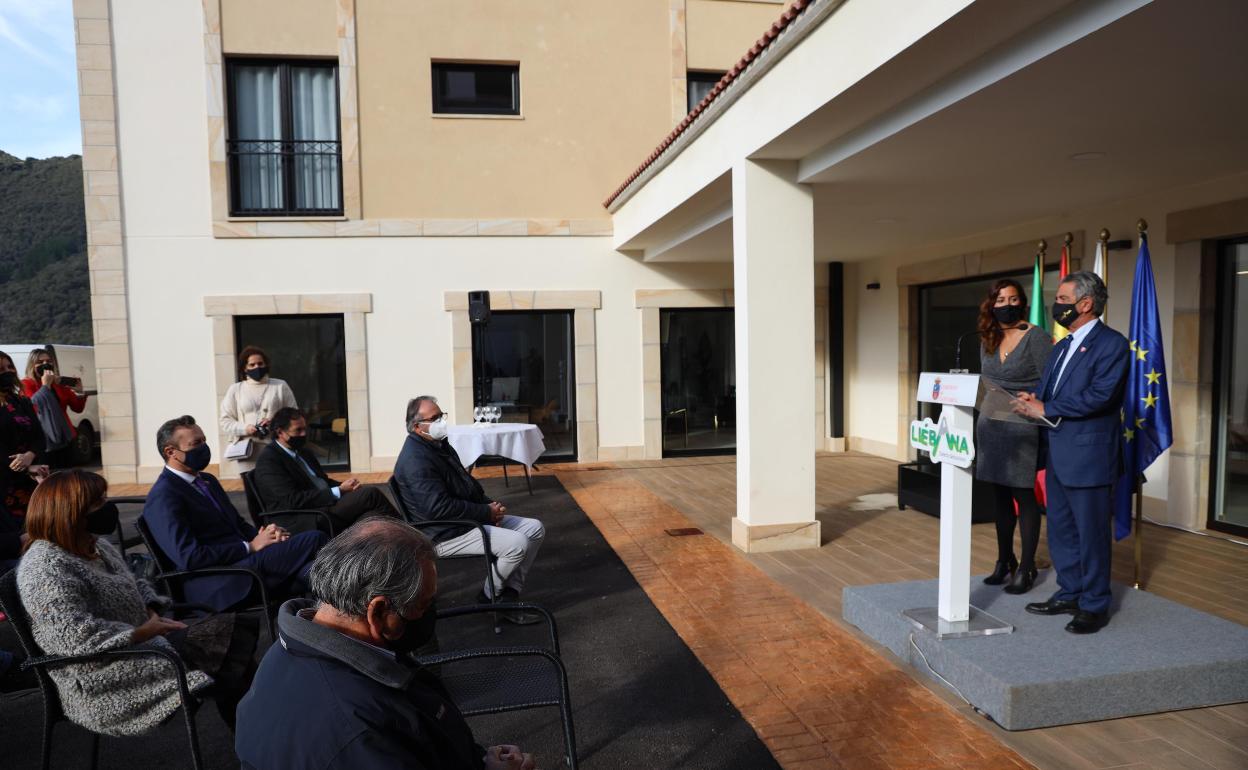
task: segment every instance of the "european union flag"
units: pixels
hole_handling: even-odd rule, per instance
[[[1133,354],[1122,412],[1124,474],[1118,481],[1115,491],[1115,539],[1122,539],[1131,533],[1132,499],[1137,479],[1150,464],[1174,443],[1160,321],[1146,233],[1141,233],[1141,243],[1136,265],[1128,336]]]

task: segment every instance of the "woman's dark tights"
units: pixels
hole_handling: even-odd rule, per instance
[[[1035,569],[1035,556],[1039,541],[1040,527],[1040,510],[1033,488],[1023,487],[1011,487],[994,483],[995,496],[995,519],[998,547],[998,560],[1008,563],[1013,555],[1013,543],[1016,518],[1019,526],[1022,549],[1019,563],[1020,569]],[[1018,506],[1018,516],[1015,515],[1015,502]]]

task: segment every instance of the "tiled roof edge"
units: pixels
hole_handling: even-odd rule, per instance
[[[641,165],[602,203],[606,209],[659,158],[727,88],[760,55],[807,9],[821,0],[795,0],[741,58],[718,82],[715,86],[682,120],[667,136]]]

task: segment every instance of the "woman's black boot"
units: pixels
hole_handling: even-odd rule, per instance
[[[1009,584],[1005,586],[1004,591],[1010,594],[1023,594],[1028,592],[1033,587],[1038,574],[1035,567],[1020,568],[1016,570],[1013,577]]]
[[[982,581],[989,585],[1000,585],[1006,582],[1008,577],[1017,570],[1017,562],[1015,557],[1011,555],[1008,561],[997,561],[993,572]]]

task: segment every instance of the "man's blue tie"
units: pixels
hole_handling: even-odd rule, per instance
[[[1058,384],[1059,376],[1063,374],[1063,367],[1070,348],[1073,341],[1073,335],[1068,335],[1058,342],[1057,348],[1058,352],[1058,356],[1054,364],[1054,369],[1053,376],[1050,380],[1048,388],[1042,400],[1047,401],[1051,398],[1055,391]]]
[[[201,494],[205,496],[215,509],[220,513],[222,509],[211,493],[210,487],[207,481],[201,477],[196,476],[192,484]]]

